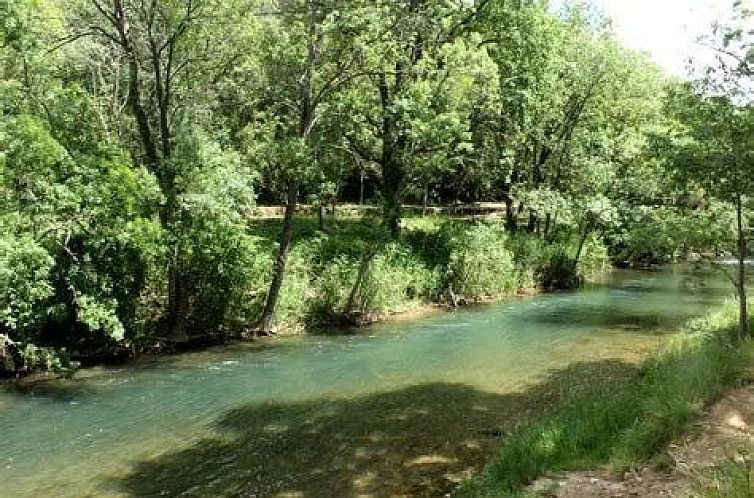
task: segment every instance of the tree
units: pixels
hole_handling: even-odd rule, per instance
[[[99,0],[88,0],[72,11],[72,32],[62,43],[84,40],[97,42],[87,46],[92,60],[115,61],[116,67],[105,84],[115,102],[124,99],[132,121],[123,119],[115,126],[134,126],[138,148],[129,139],[130,133],[123,134],[126,143],[134,152],[136,163],[146,166],[157,178],[164,200],[159,210],[159,217],[163,228],[169,232],[178,225],[179,199],[183,192],[181,178],[186,175],[190,164],[179,164],[173,158],[178,132],[188,129],[213,82],[220,78],[241,55],[239,44],[247,33],[238,33],[233,27],[235,23],[241,23],[248,12],[248,4],[241,2],[220,2],[216,0],[116,0],[106,3]],[[181,267],[180,246],[176,244],[169,257],[167,308],[163,326],[168,337],[179,342],[187,338],[187,319],[189,312],[189,269]],[[120,63],[125,67],[125,88],[120,88]]]
[[[748,200],[754,192],[754,178],[751,174],[754,163],[754,106],[735,103],[730,97],[705,94],[687,85],[676,92],[673,103],[676,114],[683,127],[675,136],[677,150],[676,163],[677,171],[683,181],[698,184],[710,195],[733,205],[735,210],[735,221],[737,245],[738,270],[735,282],[739,304],[739,337],[749,337],[746,283],[746,262],[748,231],[746,209]]]
[[[355,63],[359,55],[352,42],[353,35],[362,30],[365,21],[358,16],[356,8],[342,9],[340,2],[325,0],[274,1],[270,6],[270,15],[266,25],[261,59],[265,77],[259,111],[261,115],[258,121],[250,124],[250,136],[256,150],[262,153],[268,179],[281,186],[285,201],[285,212],[274,263],[273,274],[262,313],[255,328],[262,333],[269,333],[273,328],[274,315],[285,275],[287,260],[294,234],[294,219],[301,187],[314,178],[322,178],[317,158],[328,154],[322,150],[337,144],[328,143],[330,135],[319,130],[328,106],[338,92],[357,74]]]
[[[462,34],[468,33],[475,19],[489,3],[485,1],[474,3],[458,1],[413,0],[406,2],[376,1],[363,10],[363,17],[369,19],[370,29],[357,39],[363,55],[358,64],[365,77],[357,80],[341,103],[343,115],[348,117],[350,130],[346,135],[349,147],[365,161],[380,164],[382,186],[383,220],[386,231],[392,239],[399,235],[403,194],[410,176],[410,165],[420,163],[429,164],[439,155],[451,160],[463,156],[470,141],[470,118],[474,107],[483,92],[479,88],[495,84],[494,67],[478,40],[466,40]]]
[[[678,159],[679,171],[689,179],[701,185],[709,194],[734,206],[738,260],[738,270],[735,285],[739,302],[739,337],[750,337],[747,303],[746,278],[746,258],[749,233],[746,213],[747,204],[754,191],[754,177],[751,173],[754,166],[754,32],[750,27],[754,12],[747,9],[742,1],[734,1],[735,15],[729,24],[714,24],[711,36],[701,41],[716,52],[715,62],[707,66],[703,78],[678,90],[673,103],[676,114],[684,127],[678,139],[679,152]]]
[[[150,219],[150,210],[158,204],[158,193],[152,178],[142,168],[131,168],[128,156],[109,139],[97,115],[95,100],[76,79],[70,77],[75,60],[74,54],[49,51],[65,31],[57,5],[49,3],[0,3],[3,16],[1,63],[4,76],[0,120],[0,254],[0,309],[0,328],[9,330],[17,339],[67,345],[91,341],[101,343],[111,339],[132,338],[140,329],[135,312],[136,302],[144,286],[158,236]]]

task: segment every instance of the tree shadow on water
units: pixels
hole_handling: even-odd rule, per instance
[[[575,396],[587,396],[608,390],[618,382],[624,383],[637,375],[637,366],[613,360],[574,364],[566,369],[551,372],[545,381],[521,392],[497,394],[458,384],[432,383],[352,398],[283,403],[249,404],[226,413],[217,423],[217,437],[197,441],[189,447],[136,463],[129,474],[113,483],[117,491],[135,496],[333,496],[440,496],[453,490],[468,473],[481,470],[505,436],[517,426],[548,414]]]
[[[585,305],[572,312],[564,312],[560,310],[552,311],[542,311],[530,317],[532,323],[558,326],[566,323],[570,326],[577,326],[581,328],[592,327],[598,327],[611,330],[622,330],[644,335],[674,334],[679,323],[683,321],[684,317],[680,315],[676,316],[672,314],[662,315],[650,310],[644,311],[633,309],[623,309],[615,307],[606,312],[603,305]]]

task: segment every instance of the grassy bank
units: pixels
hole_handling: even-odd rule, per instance
[[[609,466],[618,474],[639,466],[658,455],[666,444],[683,433],[706,405],[720,396],[736,379],[746,361],[742,352],[733,346],[730,339],[736,324],[735,306],[727,306],[722,310],[687,324],[670,345],[646,362],[630,382],[618,381],[586,396],[577,392],[563,404],[565,408],[553,415],[521,427],[507,438],[499,452],[482,474],[466,482],[457,492],[457,496],[515,496],[530,482],[545,472]]]
[[[500,222],[455,220],[444,217],[416,217],[405,220],[405,228],[400,239],[386,243],[375,240],[372,227],[376,221],[370,219],[348,218],[331,221],[325,231],[318,230],[315,218],[299,218],[296,231],[297,237],[292,252],[277,318],[281,329],[290,331],[313,325],[367,321],[428,305],[486,301],[547,286],[552,276],[572,270],[564,265],[576,252],[579,237],[562,234],[547,242],[538,237],[526,234],[508,234]],[[257,219],[251,229],[260,235],[255,260],[263,268],[270,268],[279,219]],[[607,250],[596,238],[589,240],[577,271],[579,278],[584,279],[603,272],[608,266]],[[260,311],[269,275],[261,271],[247,283],[247,304],[244,315],[235,317],[240,326]]]
[[[433,216],[406,218],[400,238],[386,242],[377,219],[368,216],[328,217],[322,230],[316,217],[297,216],[294,239],[276,312],[276,324],[278,333],[295,333],[324,326],[355,325],[383,320],[390,316],[434,306],[486,302],[523,292],[556,287],[558,282],[578,283],[602,272],[609,266],[607,250],[597,236],[587,240],[578,265],[572,264],[579,242],[578,234],[566,231],[552,233],[547,239],[523,232],[507,233],[502,222]],[[201,227],[215,247],[213,251],[188,250],[185,256],[186,280],[192,287],[186,313],[188,340],[182,348],[233,340],[254,330],[263,308],[271,277],[282,219],[274,217],[256,217],[226,233],[215,233],[215,227]],[[163,352],[172,346],[159,339],[160,320],[164,313],[166,289],[155,283],[128,304],[120,337],[111,337],[82,329],[70,334],[55,333],[59,328],[9,336],[22,348],[14,365],[24,365],[23,374],[57,369],[58,356],[89,364],[107,362],[147,352]],[[165,264],[154,264],[143,270],[149,282],[165,282]],[[0,362],[0,377],[6,363]]]

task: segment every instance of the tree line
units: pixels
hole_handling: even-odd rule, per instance
[[[0,203],[0,332],[23,342],[69,346],[108,339],[163,338],[176,343],[241,323],[248,331],[272,332],[292,273],[290,256],[300,235],[302,203],[319,209],[319,232],[351,257],[343,278],[348,310],[364,291],[367,271],[395,242],[417,239],[406,227],[404,206],[486,201],[502,205],[503,222],[496,230],[550,247],[566,234],[573,241],[558,265],[574,273],[593,239],[605,241],[615,262],[662,262],[688,251],[730,248],[730,223],[738,219],[738,249],[743,262],[750,185],[752,106],[741,95],[751,90],[751,33],[733,26],[718,29],[710,41],[719,49],[721,66],[694,85],[667,78],[645,55],[625,48],[614,38],[609,21],[587,5],[575,3],[555,13],[541,0],[71,0],[0,0]],[[324,207],[340,199],[365,202],[379,209],[347,237],[325,228]],[[270,229],[253,222],[257,199],[284,206],[283,217]],[[457,240],[496,243],[481,232],[434,246],[461,249]],[[448,271],[436,278],[455,296]],[[510,250],[521,265],[524,242]],[[260,249],[260,232],[276,243]],[[745,82],[737,94],[729,85],[735,78]],[[738,288],[743,296],[743,263]]]

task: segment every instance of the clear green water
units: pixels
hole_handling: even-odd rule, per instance
[[[433,495],[447,490],[469,470],[478,469],[498,443],[504,429],[556,405],[559,386],[575,381],[590,383],[589,376],[620,369],[661,345],[676,326],[729,297],[729,284],[714,275],[692,276],[685,269],[659,272],[615,272],[606,283],[575,292],[516,299],[503,303],[373,327],[352,335],[313,336],[280,341],[271,345],[241,345],[135,363],[125,367],[88,370],[73,380],[42,383],[24,389],[0,387],[0,496],[168,495],[250,495],[343,496],[361,494]]]

